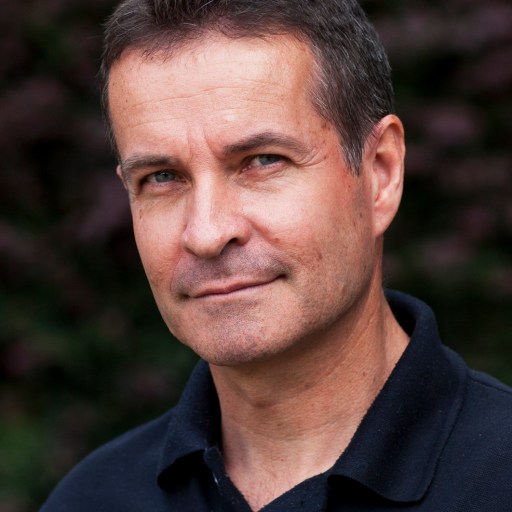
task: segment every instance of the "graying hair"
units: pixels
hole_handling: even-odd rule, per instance
[[[311,100],[318,113],[335,126],[339,134],[345,160],[354,172],[358,173],[366,140],[381,119],[394,111],[393,91],[390,68],[386,53],[376,32],[356,0],[124,0],[105,23],[104,44],[100,74],[103,107],[113,145],[116,147],[109,116],[108,81],[111,67],[128,48],[139,48],[147,55],[162,52],[171,52],[182,45],[216,31],[232,38],[253,37],[267,38],[276,35],[289,34],[308,44],[315,57],[316,71],[312,77]]]

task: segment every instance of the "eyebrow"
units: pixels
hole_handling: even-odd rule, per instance
[[[234,154],[250,152],[266,146],[277,146],[289,149],[301,155],[305,155],[308,151],[307,146],[294,137],[270,131],[266,131],[249,136],[224,147],[222,152],[224,156],[230,156]]]
[[[278,146],[282,148],[286,148],[295,152],[300,156],[305,156],[308,152],[308,147],[303,143],[294,137],[270,131],[266,131],[248,136],[232,144],[226,145],[222,150],[222,156],[227,157],[237,154],[245,153],[257,150],[267,146]],[[136,170],[146,168],[159,168],[157,167],[174,168],[179,167],[182,163],[180,159],[171,156],[161,155],[134,155],[119,163],[125,180],[130,181],[131,176]]]
[[[176,158],[162,155],[135,155],[119,163],[124,177],[129,181],[133,172],[139,169],[148,168],[158,168],[156,167],[174,168],[180,164],[180,160]]]

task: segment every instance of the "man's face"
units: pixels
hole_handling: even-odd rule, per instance
[[[172,56],[158,55],[146,58],[137,50],[126,52],[112,68],[109,91],[112,121],[122,163],[122,178],[129,192],[136,239],[141,258],[161,314],[174,335],[212,364],[233,365],[260,360],[347,334],[353,311],[365,300],[376,279],[379,258],[377,249],[369,178],[354,175],[345,164],[336,130],[316,113],[310,98],[313,61],[308,47],[288,37],[231,40],[217,34],[186,46]]]

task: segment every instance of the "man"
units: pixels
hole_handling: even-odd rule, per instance
[[[404,148],[403,126],[393,112],[389,65],[381,44],[357,3],[351,0],[128,0],[119,6],[107,25],[103,60],[104,100],[119,161],[118,173],[130,197],[137,247],[160,311],[171,332],[205,360],[198,365],[178,405],[164,416],[129,433],[98,450],[68,475],[43,507],[42,511],[249,511],[330,510],[509,511],[512,507],[512,391],[489,377],[468,370],[460,358],[439,344],[433,314],[418,300],[392,291],[385,296],[381,283],[382,237],[397,211],[402,191]]]

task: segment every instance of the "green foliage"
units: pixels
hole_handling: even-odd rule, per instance
[[[0,323],[0,511],[23,512],[36,509],[53,486],[83,455],[117,434],[168,409],[175,401],[196,357],[169,335],[154,305],[133,243],[127,199],[114,174],[115,163],[109,150],[100,113],[96,77],[100,48],[100,24],[113,6],[112,0],[35,0],[29,3],[9,2],[2,6],[0,50],[5,57],[0,63],[0,146],[3,168],[0,177]],[[406,125],[408,144],[406,191],[401,212],[386,238],[385,285],[413,293],[429,302],[438,315],[442,336],[474,365],[512,383],[512,324],[508,316],[512,308],[512,202],[512,159],[509,146],[512,118],[512,10],[507,0],[444,1],[410,0],[379,1],[367,0],[363,2],[388,48],[395,74],[398,112]]]

